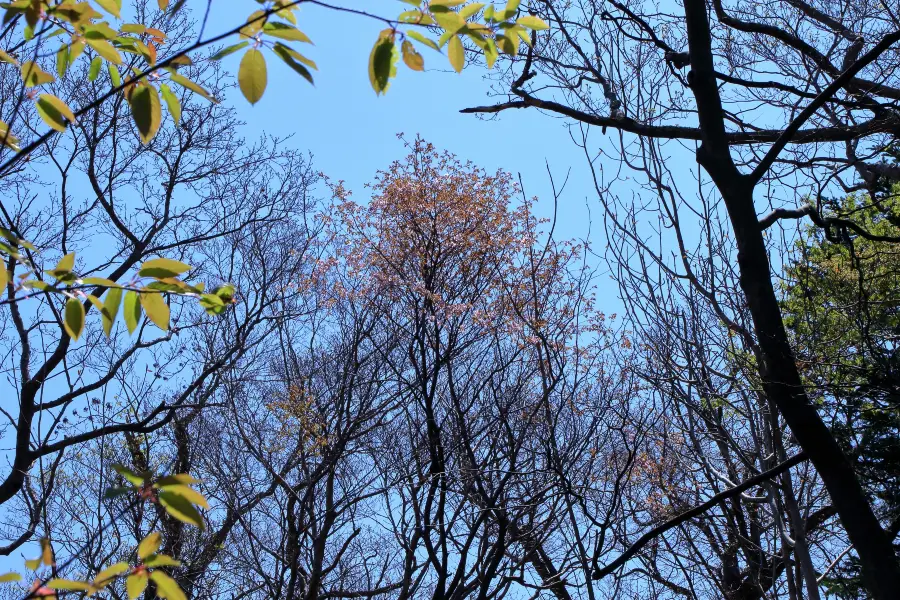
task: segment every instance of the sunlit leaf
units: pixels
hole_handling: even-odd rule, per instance
[[[66,332],[73,340],[77,340],[83,331],[84,326],[85,314],[84,307],[80,301],[76,298],[69,298],[66,303],[65,307],[64,322],[64,328]]]
[[[94,580],[94,585],[108,584],[110,580],[130,570],[130,566],[125,562],[118,562],[104,569],[98,573]]]
[[[62,132],[66,130],[68,124],[75,121],[74,115],[70,108],[62,100],[55,96],[48,94],[41,94],[36,103],[38,113],[41,117],[49,126],[58,131]]]
[[[141,310],[138,293],[131,291],[127,291],[125,295],[124,303],[123,307],[124,311],[124,319],[129,333],[133,333],[137,327],[141,316]]]
[[[120,464],[115,464],[111,467],[128,482],[135,486],[142,486],[145,482],[145,478]],[[127,297],[126,302],[127,304]]]
[[[156,482],[157,487],[161,487],[169,485],[192,485],[201,483],[201,481],[188,474],[174,474],[159,477]]]
[[[55,81],[54,76],[44,71],[34,61],[26,61],[21,64],[20,71],[21,75],[26,87],[34,87]]]
[[[212,55],[209,60],[216,61],[220,60],[225,57],[246,47],[249,45],[249,41],[243,41],[236,44],[227,47]]]
[[[96,0],[97,4],[101,6],[105,10],[116,17],[121,19],[121,11],[122,5],[121,0]]]
[[[202,530],[206,527],[202,517],[193,504],[184,497],[178,494],[164,490],[159,492],[159,501],[170,515],[179,520],[197,527]]]
[[[156,136],[161,124],[161,105],[157,89],[151,85],[143,84],[135,86],[130,96],[129,101],[133,118],[139,132],[140,137],[143,143],[148,143]]]
[[[16,60],[10,55],[6,52],[0,48],[0,62],[4,62],[16,65],[18,64]]]
[[[161,571],[152,571],[150,577],[156,585],[158,596],[166,600],[187,600],[186,596],[179,587],[176,581]]]
[[[145,261],[138,272],[138,275],[145,277],[163,278],[179,276],[193,268],[189,265],[180,261],[166,258],[157,258]]]
[[[23,578],[17,573],[10,572],[0,575],[0,583],[15,582],[19,581]]]
[[[306,43],[312,43],[311,39],[304,33],[295,27],[285,23],[273,22],[268,22],[264,25],[262,30],[264,34],[283,39],[292,41],[296,41]]]
[[[158,293],[142,292],[140,296],[141,305],[148,318],[158,327],[164,331],[168,330],[170,314],[170,310],[162,294]]]
[[[147,557],[144,561],[145,566],[154,568],[159,567],[177,567],[181,565],[181,562],[169,556],[162,554],[154,554]]]
[[[114,286],[107,291],[103,310],[101,311],[102,319],[102,324],[104,332],[108,338],[111,334],[111,330],[117,316],[121,304],[122,294],[122,289]]]
[[[111,63],[107,64],[108,69],[108,73],[113,87],[118,87],[122,84],[121,76],[116,66]]]
[[[100,56],[96,56],[91,62],[88,73],[88,77],[89,81],[94,81],[98,77],[102,63],[102,59]]]
[[[149,580],[149,576],[147,572],[140,572],[127,577],[126,582],[126,590],[130,600],[135,600],[141,596],[147,587]]]
[[[160,489],[181,496],[187,500],[192,504],[200,506],[206,509],[210,508],[204,496],[192,488],[186,485],[177,484],[175,485],[171,485],[161,486]]]
[[[458,32],[461,29],[467,25],[465,21],[457,12],[450,12],[446,13],[439,13],[434,15],[435,19],[440,27],[447,33],[451,35]]]
[[[44,566],[55,566],[55,559],[54,554],[50,540],[45,537],[40,540],[41,550],[41,561]]]
[[[162,537],[160,532],[152,532],[141,541],[137,549],[137,555],[142,561],[149,556],[157,552],[162,542]]]
[[[486,4],[476,2],[474,3],[468,4],[461,9],[458,14],[463,18],[466,19],[480,11]]]
[[[441,51],[437,43],[429,38],[416,31],[410,31],[406,32],[407,36],[436,50]]]
[[[95,588],[90,583],[58,578],[47,580],[46,587],[57,590],[85,591],[89,592]]]
[[[279,58],[292,69],[313,84],[313,79],[311,74],[308,69],[295,58],[295,55],[301,58],[306,58],[291,50],[290,48],[279,43],[276,43],[273,50]]]
[[[544,21],[538,17],[528,15],[530,16],[524,16],[517,19],[516,23],[524,27],[534,30],[544,30],[549,29],[549,25]]]
[[[104,39],[86,39],[87,44],[93,48],[98,54],[111,63],[116,64],[121,64],[122,60],[121,56],[117,50],[107,41]]]
[[[370,54],[369,67],[369,76],[371,85],[377,94],[385,93],[389,87],[390,79],[396,75],[396,65],[398,54],[394,42],[394,33],[392,29],[385,29],[380,34]]]
[[[238,80],[240,89],[247,100],[252,104],[257,103],[262,97],[267,85],[267,70],[265,60],[263,55],[259,50],[252,48],[246,52],[241,61],[238,74]]]
[[[165,101],[167,108],[173,119],[176,124],[180,123],[181,111],[181,104],[177,97],[166,84],[160,84],[160,91],[163,101]]]
[[[457,73],[462,72],[465,62],[464,48],[459,36],[454,36],[449,40],[448,49],[448,55],[451,65]]]
[[[402,56],[405,64],[411,69],[416,71],[420,71],[424,70],[424,59],[415,48],[412,43],[407,40],[404,40],[401,46]]]
[[[214,103],[218,101],[207,91],[201,86],[189,79],[177,73],[170,73],[170,80],[175,83],[197,94]]]

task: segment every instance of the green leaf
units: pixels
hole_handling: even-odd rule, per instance
[[[160,84],[160,90],[163,101],[165,101],[167,108],[176,125],[180,122],[181,112],[181,107],[180,102],[177,97],[165,83]]]
[[[116,319],[122,299],[122,289],[117,287],[108,289],[101,314],[102,316],[102,324],[104,332],[109,339],[112,326]]]
[[[0,297],[5,292],[9,282],[9,274],[4,263],[0,260]]]
[[[146,26],[142,24],[132,23],[126,23],[121,26],[120,30],[124,33],[131,33],[139,35],[143,34],[147,30]]]
[[[142,561],[149,556],[156,553],[161,545],[162,537],[159,532],[152,532],[141,541],[137,549],[137,554],[140,560]]]
[[[538,17],[534,16],[524,16],[517,19],[516,23],[522,26],[536,31],[549,29],[549,25],[544,21]]]
[[[427,45],[435,50],[440,51],[440,47],[436,42],[416,31],[407,31],[406,35],[423,44]]]
[[[105,585],[111,582],[112,579],[130,570],[130,565],[126,562],[118,562],[100,571],[94,579],[94,585]]]
[[[73,252],[67,254],[60,259],[54,270],[58,272],[70,272],[74,269],[76,254]]]
[[[418,52],[410,41],[404,40],[401,46],[402,56],[405,64],[411,69],[417,71],[424,71],[424,59]]]
[[[154,568],[167,566],[176,567],[180,566],[181,562],[169,556],[162,554],[154,554],[147,557],[144,561],[145,566]]]
[[[288,40],[306,43],[312,43],[311,39],[304,33],[295,27],[285,23],[273,22],[267,22],[263,27],[263,33],[270,36]]]
[[[506,20],[512,18],[516,13],[520,4],[520,0],[508,0],[505,8],[502,14],[497,15],[499,20]]]
[[[143,143],[148,143],[156,136],[161,124],[161,105],[157,89],[151,85],[143,84],[135,87],[132,92],[129,99],[133,118],[139,132],[140,137]]]
[[[105,10],[116,17],[121,19],[121,9],[122,5],[121,0],[96,0],[97,4],[101,6]]]
[[[149,575],[145,572],[130,575],[126,580],[126,590],[130,600],[135,600],[143,594],[149,582]]]
[[[10,55],[6,52],[0,48],[0,62],[5,62],[10,64],[17,65],[17,61]]]
[[[217,61],[231,54],[240,50],[249,45],[249,41],[244,41],[227,47],[212,55],[209,60],[213,61]]]
[[[489,37],[486,41],[484,50],[484,54],[488,68],[491,69],[495,63],[499,56],[495,41]]]
[[[0,575],[0,583],[15,582],[19,581],[23,578],[17,573],[10,572]]]
[[[64,77],[69,65],[69,46],[65,42],[59,49],[56,54],[56,64],[57,74],[60,79]]]
[[[34,571],[38,569],[41,565],[41,561],[40,557],[35,559],[28,559],[24,561],[25,566],[30,570]]]
[[[122,60],[121,56],[117,50],[107,41],[101,38],[95,39],[86,38],[86,43],[94,49],[98,54],[111,63],[116,64],[121,64]]]
[[[57,578],[48,580],[45,586],[52,589],[61,590],[83,591],[92,592],[94,588],[90,583]]]
[[[397,52],[394,42],[394,33],[392,29],[385,29],[380,34],[370,54],[369,67],[369,76],[371,85],[377,94],[385,93],[389,86],[391,78],[396,75]]]
[[[156,570],[151,573],[150,577],[156,585],[157,591],[157,595],[165,600],[187,600],[186,596],[179,587],[176,581],[161,571]]]
[[[168,475],[159,477],[156,482],[157,487],[163,487],[169,485],[192,485],[201,483],[201,481],[188,474],[175,474],[173,475]]]
[[[100,69],[102,65],[102,59],[100,56],[96,56],[91,62],[88,73],[88,77],[89,81],[95,81],[99,74]]]
[[[482,9],[486,5],[483,3],[479,3],[475,2],[467,5],[460,10],[458,14],[464,19],[469,19],[467,18],[475,14]]]
[[[74,122],[75,118],[73,113],[66,103],[57,97],[50,94],[41,94],[36,103],[38,113],[45,122],[52,128],[61,132],[65,131],[68,123]]]
[[[141,310],[139,302],[139,294],[133,291],[127,291],[125,295],[124,304],[124,319],[129,333],[133,333],[137,327],[141,316]]]
[[[160,489],[181,496],[191,503],[191,504],[200,506],[206,509],[210,508],[204,496],[189,486],[180,484],[160,486]]]
[[[174,277],[189,271],[193,267],[180,261],[164,258],[158,258],[149,260],[144,262],[139,270],[138,275],[144,277],[153,277],[158,279]]]
[[[435,19],[440,27],[448,34],[453,35],[466,26],[466,21],[455,12],[450,12],[446,13],[438,13],[434,15]]]
[[[278,57],[286,64],[296,72],[306,79],[311,83],[313,83],[313,79],[311,74],[308,69],[294,58],[293,54],[298,54],[290,49],[290,48],[279,43],[276,43],[273,50]]]
[[[132,471],[126,467],[120,464],[115,464],[111,467],[128,482],[135,486],[141,486],[146,482],[144,477]],[[127,297],[126,302],[127,304]]]
[[[238,80],[240,89],[247,100],[252,104],[257,103],[263,95],[267,84],[267,72],[265,60],[263,55],[258,49],[251,49],[246,52],[241,61],[238,74]]]
[[[197,527],[202,530],[206,528],[202,517],[197,509],[184,497],[178,494],[164,490],[159,492],[159,501],[170,515],[179,520]]]
[[[142,292],[140,295],[140,301],[145,313],[151,321],[164,331],[168,330],[170,314],[170,310],[162,294],[158,293]]]
[[[459,36],[454,36],[450,38],[448,46],[448,56],[451,64],[455,71],[458,73],[462,71],[465,63],[465,57],[464,48]]]
[[[211,102],[216,103],[218,102],[211,94],[202,87],[191,80],[177,73],[172,72],[170,75],[170,80],[175,83],[203,97]]]
[[[55,81],[54,76],[44,71],[34,61],[26,61],[21,64],[20,71],[21,75],[26,87],[34,87]]]
[[[122,84],[121,76],[116,66],[111,63],[107,64],[108,69],[108,73],[113,87],[118,87]]]
[[[84,328],[85,312],[84,307],[80,301],[76,298],[69,298],[66,303],[65,307],[64,328],[66,332],[73,340],[77,340],[80,336]]]

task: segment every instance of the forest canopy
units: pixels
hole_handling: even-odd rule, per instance
[[[448,0],[330,4],[315,0],[207,1],[17,0],[0,5],[0,365],[6,381],[0,410],[3,463],[0,478],[0,598],[288,598],[480,599],[725,598],[730,600],[898,598],[900,582],[900,174],[895,146],[900,124],[900,15],[886,3],[806,0],[768,2],[595,0],[488,3]],[[460,87],[464,68],[485,78],[478,105],[464,106],[474,140],[503,158],[552,152],[528,129],[517,140],[489,138],[486,121],[522,111],[563,126],[584,157],[585,177],[558,180],[548,165],[544,197],[527,194],[522,175],[468,161],[466,148],[439,148],[422,136],[398,136],[406,156],[388,158],[357,190],[321,168],[302,143],[281,131],[245,136],[244,110],[286,87],[268,75],[275,60],[307,88],[318,76],[316,40],[337,36],[347,18],[363,19],[372,32],[356,64],[379,102],[391,103],[400,68],[416,76],[450,67],[441,84]],[[560,232],[574,190],[597,215],[578,238]],[[316,30],[303,8],[319,9],[333,28]]]

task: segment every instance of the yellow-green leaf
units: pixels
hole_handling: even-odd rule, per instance
[[[144,84],[135,86],[129,99],[133,118],[139,132],[140,137],[143,143],[149,143],[155,136],[160,128],[162,115],[160,99],[156,88],[151,85]]]
[[[424,60],[409,40],[404,40],[401,46],[402,56],[405,64],[411,69],[417,71],[424,71]]]
[[[104,303],[104,308],[101,312],[102,318],[102,324],[104,332],[108,338],[111,334],[111,329],[115,321],[121,304],[122,294],[122,289],[117,287],[108,289]]]
[[[377,94],[385,93],[389,87],[390,79],[396,75],[396,65],[398,54],[394,42],[394,33],[392,29],[385,29],[380,34],[370,54],[369,67],[369,76],[371,85]]]
[[[100,69],[102,65],[102,59],[100,56],[96,56],[91,62],[88,73],[88,77],[89,81],[94,81],[98,77]]]
[[[217,100],[202,87],[191,80],[177,73],[170,73],[170,79],[171,81],[203,97],[213,103],[217,103]]]
[[[141,305],[145,313],[152,322],[164,331],[168,330],[170,314],[170,310],[164,299],[162,293],[142,292],[140,296]]]
[[[467,25],[465,21],[458,13],[450,11],[452,12],[434,14],[434,17],[440,27],[447,33],[452,35]]]
[[[448,56],[451,64],[454,69],[458,73],[462,71],[465,63],[465,59],[464,48],[459,36],[454,36],[450,38],[448,46]]]
[[[85,315],[84,307],[80,301],[76,298],[69,298],[66,303],[65,308],[64,323],[64,328],[66,332],[73,340],[77,340],[83,331]]]
[[[312,74],[309,71],[301,62],[313,63],[292,49],[280,43],[276,43],[273,50],[279,58],[292,69],[313,84]]]
[[[159,532],[152,532],[141,541],[137,549],[137,554],[140,560],[143,560],[152,554],[156,553],[161,545],[162,537]]]
[[[141,267],[137,275],[158,278],[164,278],[175,277],[188,271],[193,267],[180,261],[164,258],[156,258],[144,262]]]
[[[41,562],[46,566],[55,566],[55,561],[54,554],[50,540],[44,536],[40,541],[42,551],[41,558]]]
[[[426,45],[436,50],[440,51],[440,47],[436,42],[416,31],[407,31],[406,35],[421,43]]]
[[[90,592],[94,590],[94,586],[89,583],[58,578],[48,580],[45,586],[52,589],[61,590],[84,591]]]
[[[524,27],[534,30],[544,30],[549,29],[549,25],[544,21],[538,17],[528,15],[530,16],[524,16],[517,19],[516,23]]]
[[[180,122],[181,112],[181,107],[180,102],[177,97],[166,84],[160,84],[160,91],[162,98],[165,102],[169,112],[173,118],[176,125]]]
[[[121,76],[116,66],[112,63],[108,63],[108,72],[112,85],[117,88],[122,84]]]
[[[130,600],[135,600],[143,594],[149,582],[149,575],[145,572],[130,575],[126,580],[126,590]]]
[[[121,0],[96,0],[97,4],[98,4],[105,10],[116,17],[121,19]]]
[[[15,582],[19,581],[23,578],[17,573],[10,572],[0,575],[0,583]]]
[[[159,477],[156,482],[157,487],[163,487],[169,485],[192,485],[201,483],[201,481],[188,474],[175,474],[173,475],[167,475]]]
[[[0,297],[5,292],[9,282],[9,274],[4,263],[0,262]]]
[[[22,63],[20,70],[21,75],[26,87],[34,87],[55,81],[54,76],[44,71],[34,61],[27,61]]]
[[[191,502],[181,495],[165,490],[161,490],[158,495],[159,501],[170,515],[179,520],[197,527],[202,530],[206,527],[202,517],[199,512]]]
[[[0,48],[0,62],[4,62],[9,63],[14,65],[18,64],[16,60],[10,55],[6,52]]]
[[[275,37],[292,41],[296,41],[306,43],[312,43],[311,39],[304,33],[295,27],[285,23],[273,22],[267,22],[263,27],[263,33]]]
[[[56,130],[61,132],[65,131],[68,124],[74,122],[75,118],[73,113],[66,103],[57,97],[50,94],[41,94],[36,103],[37,110],[42,119],[51,127]]]
[[[159,488],[183,497],[192,504],[200,506],[206,509],[210,508],[204,496],[189,486],[180,484],[170,485],[161,486]]]
[[[267,85],[267,70],[265,60],[263,55],[259,50],[252,48],[246,52],[241,61],[238,74],[238,80],[240,89],[247,100],[252,104],[257,103],[262,97]]]
[[[116,64],[121,64],[122,60],[121,56],[117,50],[107,41],[104,39],[86,39],[87,44],[93,48],[98,54],[111,63]]]
[[[55,267],[54,271],[63,272],[71,272],[74,268],[76,254],[73,252],[67,254],[63,256]]]
[[[165,600],[187,600],[186,596],[179,587],[176,581],[161,571],[156,570],[151,573],[150,577],[156,585],[157,591],[157,595]]]
[[[125,562],[118,562],[104,569],[98,573],[94,580],[94,585],[102,585],[104,586],[111,582],[112,579],[130,570],[129,564]]]
[[[124,304],[124,319],[129,333],[133,333],[137,327],[141,316],[141,308],[139,302],[139,294],[133,291],[127,291],[125,295]]]
[[[246,41],[243,41],[236,44],[227,47],[212,55],[209,60],[213,61],[217,61],[248,46],[250,42]]]
[[[475,2],[467,5],[460,10],[459,14],[462,18],[466,19],[471,16],[475,14],[483,8],[486,4]]]
[[[169,556],[162,554],[154,554],[147,557],[143,564],[148,567],[161,567],[166,566],[177,567],[181,565],[181,562]]]

